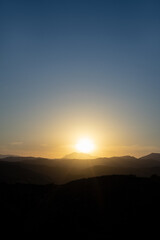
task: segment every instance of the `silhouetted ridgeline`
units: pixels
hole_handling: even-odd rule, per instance
[[[160,178],[156,176],[149,178],[138,178],[134,176],[106,176],[87,179],[82,179],[63,185],[47,185],[9,184],[0,184],[0,198],[1,228],[1,234],[5,232],[5,236],[9,235],[23,238],[27,236],[40,238],[39,237],[43,236],[47,239],[60,239],[63,235],[63,239],[135,239],[145,239],[149,236],[152,240],[158,237],[159,231],[160,201]]]
[[[7,157],[0,160],[0,182],[13,183],[20,183],[43,184],[53,183],[58,184],[63,184],[77,179],[93,177],[107,175],[126,175],[130,174],[143,177],[149,177],[155,174],[160,176],[160,154],[151,154],[144,157],[138,159],[134,157],[129,156],[119,157],[106,158],[86,159],[85,160],[79,159],[48,159],[44,158],[22,157]],[[75,157],[77,156],[80,157],[81,155],[73,153],[68,156]]]

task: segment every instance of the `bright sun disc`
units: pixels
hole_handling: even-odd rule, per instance
[[[84,153],[89,153],[93,151],[94,150],[94,146],[93,142],[89,139],[80,139],[76,145],[77,146],[75,146],[77,151]]]

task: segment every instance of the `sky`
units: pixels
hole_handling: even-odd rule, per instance
[[[139,156],[153,152],[160,152],[160,50],[160,0],[137,0],[133,1],[121,0],[27,0],[0,0],[0,7],[0,133],[0,154],[30,155],[57,158],[74,151],[74,147],[79,138],[88,137],[94,141],[96,147],[93,155],[100,156],[130,155]]]

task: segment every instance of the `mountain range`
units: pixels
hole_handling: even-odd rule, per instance
[[[126,175],[130,174],[143,177],[149,177],[153,175],[160,175],[160,153],[152,153],[146,156],[140,158],[136,158],[131,156],[127,156],[106,158],[94,158],[87,154],[72,153],[68,155],[61,159],[50,159],[44,158],[28,157],[6,156],[0,159],[0,182],[15,183],[22,183],[45,184],[52,183],[59,184],[63,184],[74,180],[99,176],[108,175]]]
[[[65,155],[63,158],[64,159],[95,159],[96,157],[90,155],[85,153],[73,152],[73,153]]]
[[[160,208],[159,204],[160,198],[160,154],[153,153],[140,158],[129,156],[107,158],[83,159],[53,159],[29,157],[23,157],[7,156],[0,160],[0,196],[1,228],[1,233],[10,239],[14,236],[19,239],[32,237],[39,238],[49,238],[54,235],[60,239],[64,239],[64,234],[71,239],[90,239],[94,240],[105,239],[136,239],[137,236],[143,239],[156,239],[159,233],[159,223],[156,218],[160,213]]]

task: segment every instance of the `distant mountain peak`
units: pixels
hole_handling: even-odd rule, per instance
[[[128,159],[126,160],[132,159],[130,160],[136,159],[136,157],[128,155],[123,155],[125,156],[118,156],[110,157],[110,159],[116,159],[114,158],[124,159]]]
[[[141,159],[152,160],[150,159],[155,160],[160,160],[160,153],[152,153],[150,154],[149,154],[140,158]]]
[[[65,155],[63,158],[64,159],[94,159],[96,158],[88,154],[84,153],[73,152],[73,153]]]
[[[19,157],[16,155],[10,155],[6,154],[8,155],[0,154],[0,159],[2,159],[10,157]]]

